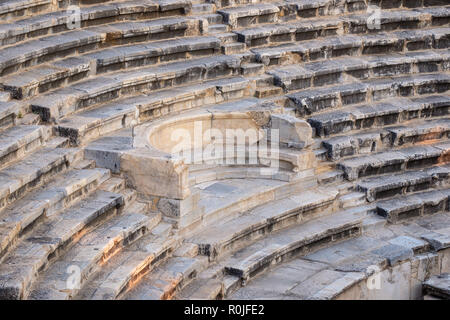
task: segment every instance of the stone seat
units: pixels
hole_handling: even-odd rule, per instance
[[[18,125],[5,130],[1,133],[0,140],[0,168],[2,168],[10,162],[20,159],[27,154],[34,151],[45,143],[51,137],[51,132],[47,127],[34,125],[28,126],[22,125]]]
[[[234,31],[238,36],[238,41],[246,43],[247,47],[252,47],[278,43],[308,40],[334,35],[353,34],[373,34],[374,32],[367,27],[367,20],[371,14],[361,14],[343,15],[339,17],[324,17],[309,19],[300,22],[292,21],[288,21],[282,24],[264,24]],[[433,26],[433,19],[437,18],[442,19],[442,13],[436,11],[432,11],[428,13],[422,13],[410,10],[381,11],[380,29],[375,29],[376,33],[401,29],[420,29]],[[440,32],[436,34],[437,41],[441,42],[441,35]],[[444,9],[444,16],[448,18],[448,11],[446,6]],[[442,41],[447,42],[448,37],[444,35]]]
[[[360,236],[361,232],[362,214],[346,213],[341,213],[315,219],[300,225],[281,230],[262,239],[236,252],[228,259],[223,262],[226,274],[234,275],[243,280],[245,283],[266,269],[288,259],[296,256],[305,255],[338,242]]]
[[[12,252],[5,257],[0,268],[0,278],[3,284],[0,290],[0,296],[4,299],[15,299],[26,298],[29,293],[30,286],[35,280],[37,275],[43,268],[49,264],[51,260],[78,240],[77,238],[81,235],[98,220],[107,216],[114,215],[120,208],[123,204],[123,196],[118,194],[102,191],[96,191],[95,193],[74,206],[68,209],[61,214],[48,219],[34,230],[33,233],[18,243]]]
[[[126,247],[130,245],[152,230],[161,220],[161,214],[146,215],[145,204],[135,202],[131,205],[125,208],[123,214],[114,217],[83,237],[59,259],[45,271],[32,288],[29,299],[48,300],[65,300],[74,297],[92,275],[104,264]],[[67,288],[67,279],[69,275],[66,271],[69,266],[76,266],[80,268],[81,275],[80,282],[77,287],[71,288]]]
[[[143,278],[136,287],[132,288],[124,297],[125,300],[170,300],[176,293],[182,289],[194,279],[198,273],[206,267],[207,263],[206,258],[198,257],[173,257],[167,261],[167,262],[151,271],[145,276]]]
[[[279,229],[298,223],[303,223],[318,215],[326,214],[334,210],[337,191],[318,188],[310,191],[306,191],[299,194],[295,194],[281,200],[274,201],[250,210],[240,216],[218,225],[214,225],[188,239],[188,241],[198,245],[200,254],[209,256],[210,260],[216,259],[228,252],[236,250],[249,243],[267,235]]]
[[[70,10],[56,11],[31,17],[0,25],[0,44],[7,45],[38,36],[66,31],[72,27],[71,22],[74,12]],[[154,2],[150,2],[143,4],[133,0],[122,2],[110,2],[106,4],[99,4],[87,7],[81,7],[79,13],[79,19],[80,27],[83,28],[94,25],[132,19],[142,19],[157,18],[161,16],[167,16],[167,12],[163,13],[158,4]],[[180,8],[189,11],[189,4],[183,0],[179,0]],[[174,14],[180,14],[180,11],[171,12]]]
[[[119,129],[128,127],[134,123],[154,119],[167,114],[176,113],[207,104],[222,102],[232,98],[242,98],[248,85],[248,80],[239,77],[209,81],[197,85],[180,86],[175,89],[169,89],[158,91],[145,95],[139,95],[104,104],[94,109],[80,112],[62,119],[56,127],[56,132],[61,136],[69,137],[72,144],[77,144],[91,140]]]
[[[434,93],[441,93],[449,90],[450,77],[444,73],[433,73],[431,74],[418,74],[406,76],[393,77],[389,77],[382,79],[372,79],[340,85],[314,89],[308,89],[293,93],[287,94],[287,105],[296,109],[296,113],[301,116],[307,116],[331,108],[339,108],[349,105],[372,101],[384,100],[390,97],[422,95]],[[431,96],[417,99],[422,102],[432,99],[446,99],[439,96],[434,98]],[[337,133],[329,131],[328,133],[319,130],[318,135]],[[442,109],[442,115],[446,114]]]
[[[429,279],[423,283],[423,288],[424,294],[429,295],[438,299],[449,300],[450,298],[450,273],[444,273],[442,274],[433,276]]]
[[[103,169],[86,169],[84,170],[71,170],[58,176],[43,187],[27,194],[21,199],[6,207],[1,214],[2,218],[2,225],[0,235],[0,241],[1,245],[0,256],[4,255],[10,246],[19,236],[23,231],[44,217],[51,217],[67,207],[72,205],[77,201],[85,197],[93,191],[101,184],[110,177],[109,170]]]
[[[174,236],[170,236],[171,228],[170,224],[162,222],[152,229],[150,233],[144,236],[125,248],[113,257],[96,272],[85,286],[83,286],[74,299],[96,299],[107,300],[116,299],[121,297],[134,286],[149,272],[159,265],[165,262],[170,256],[178,244],[178,240]]]
[[[421,98],[397,98],[389,99],[384,102],[379,102],[368,105],[362,105],[314,115],[307,120],[316,130],[317,136],[324,136],[356,130],[380,127],[388,125],[398,124],[412,119],[433,117],[447,115],[449,99],[448,95],[434,95]]]
[[[174,60],[188,59],[190,57],[199,57],[213,54],[219,52],[220,46],[220,41],[214,37],[187,37],[181,39],[165,40],[142,44],[122,46],[106,49],[100,51],[74,57],[70,57],[47,64],[37,66],[19,74],[15,74],[4,77],[1,81],[3,89],[10,91],[14,98],[19,99],[37,95],[47,91],[84,78],[90,75],[101,74],[113,71],[147,65],[157,64],[161,62],[168,62]]]
[[[268,66],[288,64],[294,61],[299,62],[303,62],[345,55],[355,56],[360,52],[364,54],[375,54],[393,52],[411,51],[429,49],[444,49],[443,45],[439,39],[450,35],[450,28],[435,28],[431,29],[403,31],[383,32],[367,35],[349,35],[325,37],[319,40],[310,40],[268,47],[256,48],[250,50],[256,54],[256,60]]]
[[[421,171],[408,171],[400,174],[380,176],[365,179],[357,183],[357,188],[358,190],[366,193],[366,197],[369,202],[394,196],[427,189],[434,187],[439,184],[439,178],[429,170],[423,170]],[[447,172],[448,168],[446,168]]]
[[[52,0],[8,0],[4,1],[0,4],[0,17],[2,20],[13,19],[16,17],[31,15],[35,13],[35,12],[44,11],[48,10],[52,8]]]
[[[347,80],[359,79],[363,80],[368,78],[375,79],[379,77],[395,76],[420,72],[428,72],[445,71],[448,62],[450,58],[447,50],[440,52],[415,52],[403,55],[397,54],[392,54],[379,56],[343,57],[327,60],[305,63],[301,66],[297,65],[280,67],[266,72],[274,77],[274,84],[282,87],[285,91],[289,91],[321,86],[341,83]]]
[[[417,193],[411,195],[377,202],[377,213],[382,216],[387,218],[388,222],[395,223],[405,219],[448,211],[449,195],[449,189],[441,191],[439,190]]]
[[[238,36],[238,41],[245,43],[249,47],[261,46],[273,43],[289,42],[307,40],[313,39],[318,37],[322,37],[336,35],[338,30],[343,29],[342,22],[339,18],[321,18],[309,21],[301,22],[292,22],[269,24],[264,24],[262,25],[234,31]]]
[[[257,23],[268,23],[277,21],[278,13],[280,10],[277,6],[269,3],[259,3],[255,4],[221,9],[216,12],[223,16],[225,22],[234,28],[239,27],[245,27],[256,22]]]
[[[427,166],[439,163],[441,158],[447,153],[447,148],[445,144],[437,144],[433,145],[422,145],[407,147],[400,149],[356,157],[351,158],[340,161],[337,166],[343,170],[347,180],[354,180],[366,176],[386,173]]]
[[[114,45],[142,41],[167,39],[183,35],[194,35],[196,26],[197,20],[185,18],[164,18],[132,23],[126,22],[121,22],[100,26],[91,27],[78,30],[73,30],[58,34],[46,36],[38,39],[33,39],[13,46],[9,46],[0,50],[0,74],[5,75],[16,71],[24,67],[28,67],[48,61],[58,57],[63,57],[73,53],[77,54]]]
[[[295,173],[293,173],[289,170],[280,168],[276,173],[269,174],[265,173],[261,170],[262,167],[255,166],[235,165],[230,166],[224,165],[194,165],[189,165],[189,172],[188,183],[191,187],[201,183],[231,179],[244,179],[248,178],[259,179],[270,179],[284,181],[292,181],[295,177]],[[192,170],[194,166],[195,170]]]
[[[31,104],[34,112],[39,113],[44,121],[57,120],[87,106],[108,101],[139,91],[143,93],[183,84],[196,83],[205,80],[234,75],[239,72],[240,58],[236,56],[213,56],[185,61],[121,72],[89,79],[65,88],[55,90],[32,100]]]
[[[82,150],[75,149],[59,148],[48,146],[44,147],[26,156],[20,161],[0,170],[1,208],[13,202],[24,195],[24,193],[34,187],[42,185],[56,174],[68,168],[80,160],[83,154]]]
[[[419,120],[398,126],[387,126],[382,129],[359,132],[343,136],[337,136],[326,139],[322,141],[322,145],[327,149],[327,158],[331,160],[338,160],[346,156],[350,156],[360,154],[367,154],[373,152],[379,151],[393,147],[407,145],[436,139],[447,138],[450,130],[450,119],[424,120]]]
[[[10,127],[15,125],[17,115],[20,111],[21,108],[19,103],[14,101],[7,101],[5,102],[1,101],[0,104],[0,129],[6,129]]]

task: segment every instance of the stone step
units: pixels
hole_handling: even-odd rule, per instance
[[[14,46],[7,47],[0,50],[0,75],[4,75],[12,73],[24,67],[28,67],[42,63],[58,57],[81,53],[111,45],[119,45],[134,42],[166,39],[181,36],[198,34],[198,20],[185,18],[165,18],[146,21],[142,21],[131,24],[127,22],[122,22],[101,26],[91,27],[78,30],[73,30],[58,34],[48,36],[38,39],[33,39]]]
[[[448,185],[448,180],[449,168],[445,166],[439,166],[437,167],[433,167],[420,171],[408,171],[403,173],[397,174],[373,177],[362,180],[356,183],[356,190],[366,193],[366,199],[370,202],[395,196],[428,189],[441,185],[444,187]]]
[[[375,34],[363,35],[346,35],[326,37],[319,40],[309,40],[266,47],[256,48],[250,49],[256,56],[257,61],[263,63],[267,66],[292,64],[294,62],[308,62],[316,60],[342,56],[354,56],[372,54],[384,54],[398,52],[408,52],[420,50],[439,49],[443,49],[448,48],[448,43],[441,40],[447,38],[450,34],[450,28],[440,28],[387,32],[380,32]]]
[[[139,203],[134,203],[130,206],[124,209],[124,213],[111,219],[83,237],[60,259],[59,259],[40,277],[39,282],[34,285],[28,299],[49,300],[64,300],[73,298],[92,275],[115,255],[150,231],[155,226],[161,221],[161,214],[146,215],[146,205]],[[68,288],[67,286],[69,277],[68,268],[78,268],[80,272],[79,282]]]
[[[237,39],[238,39],[236,34],[232,32],[224,32],[220,33],[216,33],[214,36],[221,40],[221,44],[232,43],[237,41]]]
[[[20,104],[14,101],[9,101],[7,102],[0,102],[0,130],[6,129],[11,127],[15,125],[16,121],[17,115],[20,111]]]
[[[343,136],[336,136],[322,140],[322,146],[327,149],[327,159],[335,161],[344,157],[370,153],[380,151],[394,147],[403,146],[430,141],[448,138],[450,129],[450,119],[444,118],[433,120],[423,120],[421,119],[403,124],[404,125],[387,126],[382,129],[369,130]]]
[[[264,69],[264,65],[259,63],[245,63],[241,65],[241,74],[244,76],[257,75],[263,73]]]
[[[116,214],[120,209],[123,204],[123,199],[122,195],[101,191],[96,191],[95,193],[74,206],[68,209],[61,214],[48,219],[44,223],[34,230],[27,238],[20,241],[11,253],[5,256],[0,267],[0,278],[3,285],[0,289],[0,296],[4,299],[22,299],[28,296],[30,287],[35,281],[38,274],[63,252],[78,241],[80,237],[88,231],[88,229],[106,217]]]
[[[12,162],[22,158],[28,154],[33,152],[44,144],[51,137],[51,131],[49,127],[30,125],[32,126],[18,125],[5,130],[1,133],[0,140],[0,169]]]
[[[260,99],[269,97],[278,96],[282,94],[283,93],[282,88],[275,86],[265,86],[261,87],[257,87],[255,90],[255,97],[256,97]]]
[[[40,186],[44,184],[58,173],[67,169],[82,158],[83,154],[83,150],[75,149],[55,148],[50,146],[46,146],[31,154],[25,157],[19,162],[0,170],[0,195],[0,209],[12,203],[16,200],[20,199],[25,193],[33,188]]]
[[[208,33],[212,35],[214,35],[222,33],[227,33],[225,32],[229,31],[229,27],[227,25],[223,24],[212,24],[208,26]]]
[[[173,7],[170,11],[163,11],[158,3],[147,3],[143,4],[133,1],[126,1],[122,2],[111,2],[107,4],[99,4],[87,7],[80,7],[78,13],[71,10],[56,11],[22,19],[3,25],[0,34],[0,45],[7,45],[12,44],[38,36],[53,34],[70,30],[75,27],[84,28],[101,24],[117,22],[126,20],[147,19],[151,19],[185,13],[182,11],[189,11],[190,2],[184,1],[178,1],[179,9],[181,10],[176,10],[175,1]],[[74,15],[79,19],[79,24],[73,23]]]
[[[444,162],[445,156],[448,152],[448,143],[443,144],[423,145],[413,146],[395,150],[376,153],[364,156],[355,157],[343,160],[338,163],[337,167],[343,170],[346,179],[352,181],[362,177],[387,173],[403,171],[403,170],[419,168]]]
[[[372,129],[390,125],[399,124],[413,119],[435,117],[448,115],[448,110],[450,103],[450,96],[446,94],[413,98],[393,98],[369,104],[362,104],[335,111],[331,111],[311,116],[307,121],[315,130],[316,135],[322,137],[354,130]]]
[[[224,8],[216,11],[224,17],[224,21],[229,25],[234,28],[241,27],[246,27],[252,24],[257,23],[269,23],[277,21],[278,13],[280,10],[277,6],[267,3],[258,3],[244,6],[240,6],[228,8]]]
[[[360,236],[362,228],[362,214],[346,213],[342,212],[337,214],[312,220],[301,225],[286,229],[270,235],[257,242],[238,251],[223,263],[226,274],[234,275],[240,278],[244,284],[271,266],[278,264],[285,260],[295,256],[304,255],[334,244],[338,242]]]
[[[199,272],[207,266],[207,259],[199,257],[192,258],[186,257],[173,257],[164,264],[156,268],[145,276],[136,287],[131,290],[125,295],[124,299],[129,300],[171,300],[175,294],[186,286],[190,281],[194,279]]]
[[[193,14],[214,13],[215,11],[215,5],[211,3],[200,3],[198,4],[193,4],[192,7],[191,13]]]
[[[369,78],[374,79],[379,77],[396,76],[422,72],[428,72],[445,71],[447,62],[450,60],[449,50],[442,51],[414,52],[415,56],[410,55],[390,54],[380,56],[342,57],[323,61],[311,62],[300,65],[278,67],[273,70],[269,70],[268,73],[273,76],[275,85],[281,86],[285,91],[289,91],[336,84],[355,79],[363,80]],[[433,55],[432,63],[428,58]],[[429,67],[430,63],[434,68]]]
[[[261,167],[257,167],[240,165],[226,166],[215,165],[209,166],[201,165],[197,166],[193,165],[189,167],[189,186],[193,186],[210,182],[231,179],[244,179],[248,178],[257,179],[270,179],[289,182],[295,179],[295,174],[287,170],[278,169],[278,172],[272,174],[268,174],[261,169]]]
[[[173,89],[155,91],[149,94],[138,95],[103,104],[94,109],[80,112],[61,119],[55,129],[56,133],[61,136],[68,137],[73,145],[77,145],[99,137],[122,128],[130,127],[138,123],[155,119],[164,115],[181,112],[193,108],[214,103],[219,103],[232,99],[243,98],[247,91],[249,84],[248,80],[242,77],[235,77],[218,80],[207,81],[197,85],[179,86]]]
[[[165,262],[170,256],[177,244],[178,240],[164,232],[166,223],[162,222],[152,230],[151,233],[141,238],[125,248],[106,263],[79,292],[75,299],[95,299],[108,300],[121,298],[132,288],[149,272],[159,265]]]
[[[71,170],[58,176],[44,186],[26,195],[9,206],[4,209],[2,213],[2,225],[0,235],[0,257],[3,256],[12,245],[25,231],[30,231],[40,221],[57,214],[66,208],[73,205],[90,194],[110,176],[109,170],[103,169],[88,169],[86,170]]]
[[[431,74],[414,75],[368,80],[323,88],[311,89],[303,90],[296,93],[288,93],[287,106],[295,108],[299,116],[306,116],[332,108],[340,108],[344,106],[366,102],[367,103],[386,99],[392,97],[422,95],[445,92],[449,90],[450,77],[444,73],[429,73]]]
[[[189,284],[180,292],[175,296],[175,299],[180,300],[219,300],[223,298],[223,284],[221,280],[217,279],[196,279]]]
[[[317,189],[305,191],[299,194],[295,194],[280,200],[272,201],[254,208],[233,219],[218,225],[213,225],[204,231],[196,234],[192,237],[188,239],[189,242],[197,244],[201,254],[209,256],[210,260],[214,260],[230,251],[234,251],[258,239],[278,230],[295,224],[304,223],[312,218],[332,212],[336,205],[336,201],[337,191],[318,188]]]
[[[423,283],[423,291],[425,295],[428,295],[436,299],[450,300],[450,273],[444,273],[442,274],[433,276],[429,279]]]
[[[0,91],[0,101],[1,103],[10,101],[11,100],[11,96],[10,92],[4,91]]]
[[[223,23],[223,19],[222,15],[216,13],[212,13],[210,14],[206,14],[202,16],[205,18],[206,18],[209,24],[209,26],[208,30],[212,25],[221,24]],[[237,35],[236,38],[237,40]]]
[[[214,37],[187,37],[179,39],[172,39],[139,44],[113,47],[75,57],[71,57],[31,68],[19,74],[15,74],[4,77],[1,81],[2,89],[10,91],[12,96],[17,99],[31,97],[86,78],[91,75],[108,73],[114,71],[179,60],[189,59],[191,57],[209,56],[219,52],[220,48],[220,40]]]
[[[53,8],[53,2],[50,0],[9,0],[7,1],[3,1],[0,5],[0,19],[5,21],[16,18],[16,17],[33,15],[37,12],[44,12]]]
[[[148,93],[156,89],[161,89],[183,84],[198,83],[203,80],[208,80],[213,78],[231,76],[239,73],[240,57],[224,55],[167,64],[159,66],[142,68],[138,71],[133,70],[120,72],[110,75],[101,76],[77,83],[72,86],[50,92],[32,100],[31,104],[33,112],[40,114],[44,121],[55,120],[68,115],[93,104],[114,100],[120,96],[130,95],[134,92]]]
[[[226,43],[222,45],[221,46],[221,52],[224,54],[233,54],[240,53],[244,52],[246,48],[244,43],[235,42],[233,43]]]
[[[287,21],[283,23],[265,24],[254,26],[236,31],[240,41],[246,43],[248,47],[253,47],[281,43],[291,43],[295,41],[309,40],[333,35],[356,34],[372,33],[372,30],[368,29],[379,26],[368,25],[367,21],[373,13],[343,15],[328,17],[321,17],[313,19],[300,19],[300,21]],[[443,7],[441,13],[437,10],[431,10],[428,12],[420,12],[412,10],[382,10],[380,14],[381,18],[379,27],[377,32],[391,31],[401,29],[422,29],[429,27],[445,25],[442,21],[445,21],[450,15],[448,7]]]
[[[450,189],[445,189],[443,190],[437,190],[412,194],[408,196],[395,198],[389,200],[385,200],[377,202],[376,207],[377,213],[381,216],[385,217],[390,223],[394,223],[401,222],[405,219],[409,219],[413,217],[425,216],[443,212],[448,212],[450,209],[448,206],[449,202]]]

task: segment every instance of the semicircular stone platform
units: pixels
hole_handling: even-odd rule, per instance
[[[449,299],[450,249],[450,1],[444,0],[6,0],[0,2],[0,299]]]

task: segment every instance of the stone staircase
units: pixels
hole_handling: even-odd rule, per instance
[[[0,5],[0,299],[448,299],[450,236],[449,146],[450,66],[450,7],[447,0],[319,0],[248,1],[244,0],[153,0],[149,1],[89,0],[5,0]],[[173,152],[176,128],[195,134],[195,122],[224,134],[227,128],[266,130],[271,147],[274,129],[281,132],[277,154],[258,154],[258,161],[252,163],[247,148],[235,143],[231,165],[223,155],[211,155],[200,163],[190,163]],[[373,269],[381,275],[381,290],[370,290],[366,282],[374,276]],[[194,147],[185,147],[195,157],[202,153]],[[276,171],[266,171],[275,159],[279,163]]]

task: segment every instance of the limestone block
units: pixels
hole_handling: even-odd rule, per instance
[[[272,129],[279,130],[279,135],[280,143],[286,144],[289,146],[293,146],[303,148],[311,145],[313,141],[312,136],[312,129],[308,122],[289,115],[283,114],[271,114],[271,125]]]
[[[180,158],[173,157],[165,153],[159,151],[146,149],[142,149],[127,150],[121,157],[121,169],[132,186],[140,192],[146,194],[159,196],[176,199],[184,199],[189,195],[188,182],[188,168]]]

